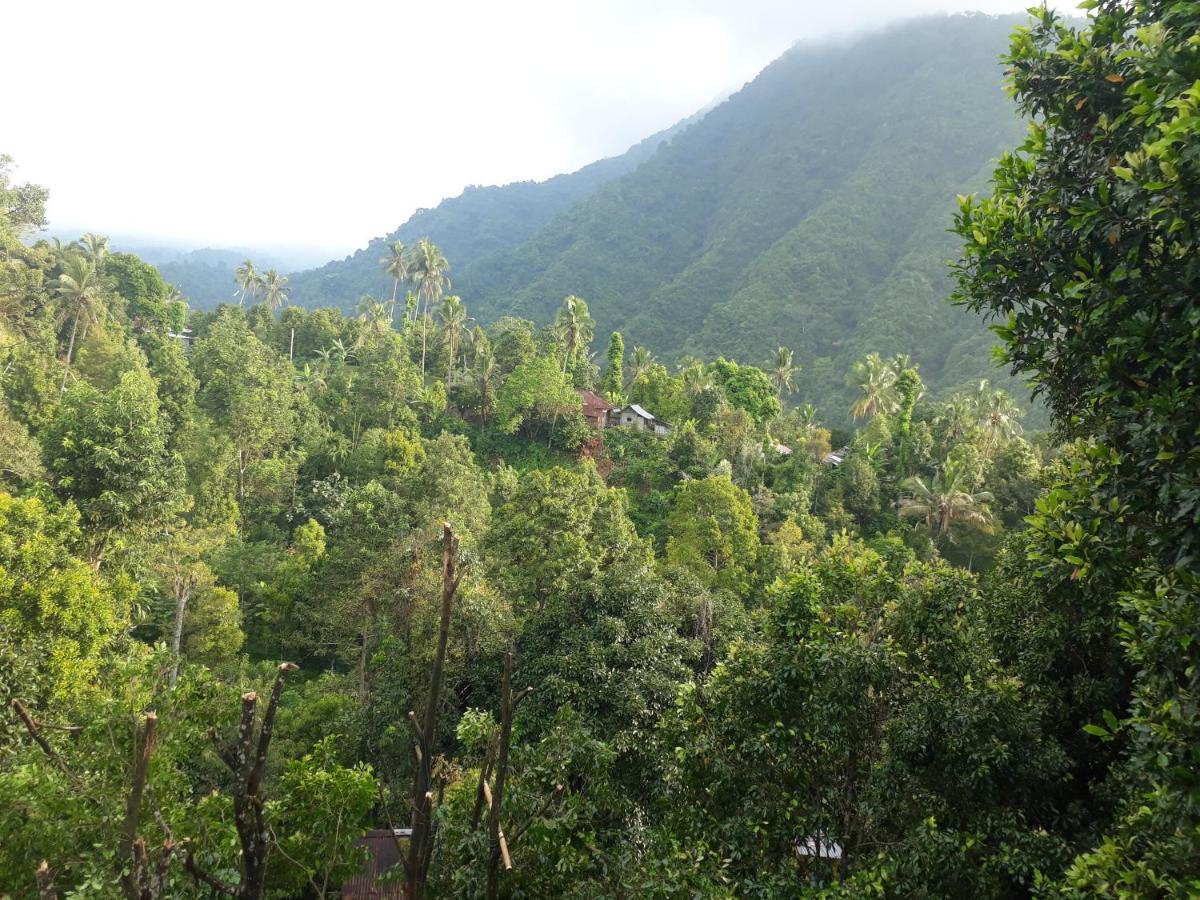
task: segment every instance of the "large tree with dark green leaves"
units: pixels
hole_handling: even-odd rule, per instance
[[[1000,161],[991,198],[962,198],[956,227],[967,243],[959,267],[960,301],[996,320],[1012,369],[1032,378],[1063,435],[1087,437],[1093,442],[1036,523],[1042,560],[1072,566],[1075,580],[1111,579],[1124,599],[1123,635],[1136,675],[1124,726],[1134,737],[1127,817],[1074,870],[1080,886],[1133,895],[1189,894],[1200,886],[1200,706],[1200,513],[1200,461],[1195,426],[1200,419],[1200,312],[1195,301],[1200,288],[1200,43],[1200,10],[1194,2],[1090,0],[1091,20],[1080,30],[1043,8],[1031,28],[1017,31],[1007,60],[1017,101],[1031,120],[1028,142]]]
[[[279,448],[292,438],[296,425],[293,377],[289,365],[256,337],[235,309],[221,315],[195,350],[193,364],[199,379],[198,403],[232,442],[237,455],[238,499],[244,498],[246,472],[250,464]]]
[[[99,656],[123,624],[125,612],[120,601],[73,551],[80,541],[79,514],[70,504],[56,511],[37,499],[20,499],[0,491],[0,688],[6,699],[18,697],[32,703],[74,695],[90,686],[97,673]]]
[[[706,368],[714,379],[724,390],[730,404],[747,412],[758,422],[765,422],[780,414],[781,408],[776,389],[767,373],[753,366],[739,364],[719,357]]]
[[[591,466],[580,472],[562,468],[530,472],[523,476],[512,497],[497,510],[485,547],[491,562],[494,582],[516,605],[542,609],[551,599],[568,594],[578,595],[585,582],[598,577],[611,566],[645,567],[648,549],[638,538],[628,518],[623,494],[606,486]]]
[[[673,507],[667,522],[667,559],[694,572],[706,586],[728,589],[743,598],[749,589],[756,566],[759,548],[758,525],[748,494],[724,475],[713,475],[702,479],[685,481],[676,489]]]
[[[68,391],[57,418],[44,437],[44,453],[57,493],[79,506],[86,531],[87,554],[97,569],[117,539],[140,535],[171,520],[185,505],[185,474],[178,456],[167,448],[167,424],[162,418],[153,380],[146,372],[134,370],[124,373],[116,387],[104,393],[82,382]]]

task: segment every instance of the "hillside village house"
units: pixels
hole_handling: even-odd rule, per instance
[[[583,390],[579,392],[583,403],[583,415],[590,426],[596,428],[605,428],[608,424],[608,418],[610,411],[614,409],[613,405],[595,393],[589,390]]]
[[[608,424],[633,428],[640,431],[649,430],[658,435],[664,436],[670,434],[670,428],[669,424],[659,419],[643,408],[636,404],[630,404],[624,407],[609,412]]]

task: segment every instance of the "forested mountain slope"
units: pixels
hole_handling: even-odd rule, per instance
[[[691,122],[690,118],[645,139],[619,156],[599,160],[575,172],[559,175],[542,182],[527,181],[498,186],[468,186],[459,196],[445,200],[433,209],[420,209],[387,238],[377,238],[347,258],[290,276],[291,302],[312,308],[332,304],[351,312],[363,294],[380,295],[391,291],[391,283],[378,265],[388,243],[397,239],[409,245],[426,236],[434,240],[454,263],[462,264],[513,248],[538,233],[557,216],[596,191],[602,185],[629,172],[652,156],[661,143]]]
[[[802,367],[796,395],[830,415],[844,415],[848,390],[843,379],[852,361],[869,352],[911,352],[930,388],[937,393],[995,373],[987,349],[993,341],[975,317],[947,306],[948,274],[944,263],[957,252],[948,230],[956,194],[983,188],[996,156],[1019,140],[1023,129],[1004,94],[999,56],[1017,18],[964,15],[920,19],[838,44],[794,47],[735,95],[665,142],[643,164],[597,188],[598,182],[647,148],[544,184],[475,189],[414,217],[396,233],[403,241],[428,236],[442,247],[451,263],[455,290],[483,322],[511,313],[546,322],[568,293],[587,298],[601,336],[614,328],[663,357],[722,354],[761,364],[780,343],[793,348]],[[385,291],[378,241],[349,259],[293,278],[293,303],[334,303],[351,310],[362,293]],[[541,228],[531,227],[557,203],[565,211]]]
[[[944,304],[949,282],[944,262],[956,253],[947,230],[957,193],[983,188],[994,158],[1020,138],[1021,128],[1003,91],[999,57],[1014,20],[978,15],[919,20],[838,46],[796,47],[765,70],[757,79],[668,144],[638,170],[608,185],[517,249],[467,266],[456,284],[475,312],[488,319],[510,311],[545,321],[567,292],[587,297],[601,333],[613,328],[660,354],[721,353],[759,363],[781,342],[793,348],[801,365],[800,395],[823,405],[843,394],[842,372],[866,351],[911,352],[933,389],[959,385],[990,370],[989,337],[976,319]]]

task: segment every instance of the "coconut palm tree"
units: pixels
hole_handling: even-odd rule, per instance
[[[476,394],[478,407],[481,419],[485,422],[489,419],[497,380],[499,376],[499,368],[489,345],[476,348],[473,364],[468,374],[470,384]]]
[[[452,379],[455,355],[468,331],[469,318],[464,303],[460,297],[451,294],[443,299],[442,307],[440,311],[443,338],[445,342],[448,354],[447,374],[446,379],[448,383]]]
[[[388,254],[381,258],[380,262],[385,272],[393,281],[393,293],[391,299],[391,305],[393,316],[396,304],[399,285],[403,282],[408,280],[410,260],[408,250],[402,241],[396,240],[388,245]]]
[[[944,403],[937,418],[944,428],[947,436],[951,442],[958,442],[976,423],[976,412],[972,399],[960,393],[953,396]]]
[[[274,269],[270,269],[261,276],[261,289],[263,301],[273,314],[279,307],[286,305],[288,299],[287,276],[281,275]]]
[[[414,248],[409,271],[417,289],[417,295],[421,303],[422,327],[422,351],[421,374],[425,375],[429,305],[438,301],[452,285],[446,274],[449,270],[449,264],[439,248],[427,239],[423,237]]]
[[[984,434],[986,447],[989,453],[1001,442],[1012,438],[1020,434],[1022,430],[1018,418],[1022,412],[1010,396],[1002,390],[991,390],[988,380],[984,379],[979,384],[972,401],[976,419]]]
[[[235,280],[239,289],[235,294],[239,299],[239,306],[243,305],[247,297],[257,297],[263,290],[262,277],[257,271],[253,261],[245,260],[235,271]]]
[[[366,324],[369,329],[380,332],[390,325],[392,320],[394,307],[377,299],[370,295],[365,295],[357,305],[360,320]]]
[[[590,314],[586,301],[579,297],[571,295],[565,298],[562,306],[556,316],[553,328],[554,333],[564,352],[563,371],[566,371],[571,361],[575,359],[581,349],[587,346],[593,338],[595,322]]]
[[[466,342],[470,349],[473,361],[480,353],[489,353],[491,350],[491,342],[485,330],[477,324],[466,334]]]
[[[635,346],[631,357],[629,379],[629,385],[631,385],[639,379],[649,368],[655,361],[653,356],[649,350],[640,346]]]
[[[72,324],[60,389],[60,396],[65,392],[78,334],[81,324],[85,330],[103,315],[103,293],[106,285],[92,260],[80,254],[70,254],[63,259],[62,270],[57,280],[56,292],[63,302],[60,319],[72,318]]]
[[[684,390],[688,397],[694,399],[714,384],[713,379],[710,373],[706,370],[702,361],[693,357],[685,360],[680,369],[680,377]]]
[[[72,246],[79,251],[99,270],[102,266],[103,260],[110,253],[109,241],[108,237],[89,232],[81,236]]]
[[[897,373],[893,365],[881,359],[878,353],[871,353],[853,365],[850,384],[861,392],[862,396],[852,405],[851,413],[854,418],[872,417],[880,412],[893,412],[898,404],[895,389]]]
[[[991,520],[985,504],[994,498],[988,491],[972,492],[961,467],[952,460],[947,460],[940,471],[928,483],[916,476],[906,479],[901,486],[912,495],[901,499],[898,504],[900,517],[923,519],[930,531],[940,538],[947,536],[955,525],[968,522],[984,524]]]
[[[794,390],[794,376],[799,372],[799,367],[794,364],[794,357],[792,349],[780,346],[775,352],[768,374],[777,391],[781,396]]]

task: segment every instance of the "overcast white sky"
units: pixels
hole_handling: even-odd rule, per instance
[[[459,193],[464,185],[542,179],[615,153],[740,86],[795,42],[861,30],[916,14],[967,9],[1018,12],[1029,0],[548,0],[405,2],[205,0],[108,3],[14,0],[4,4],[5,70],[19,76],[0,113],[0,151],[15,156],[18,178],[48,185],[52,224],[217,246],[305,245],[339,256],[400,224],[415,209]]]

